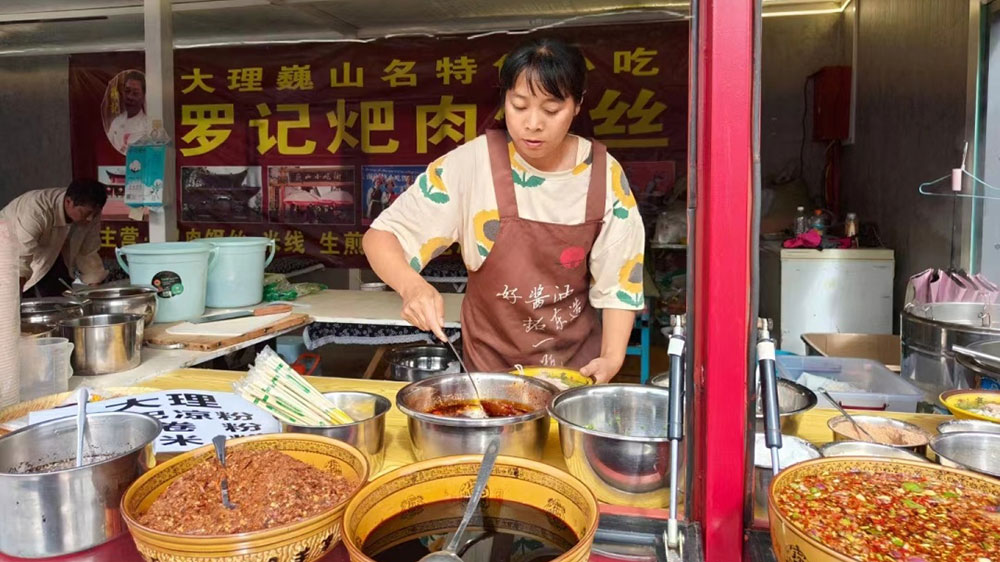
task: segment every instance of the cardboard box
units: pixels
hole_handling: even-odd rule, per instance
[[[898,374],[900,370],[901,356],[901,342],[899,336],[890,334],[827,334],[814,333],[804,334],[800,337],[806,345],[808,355],[818,355],[826,357],[861,358],[877,361],[883,364],[890,370]]]

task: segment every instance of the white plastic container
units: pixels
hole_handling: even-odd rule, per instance
[[[143,243],[116,248],[116,257],[123,270],[128,273],[132,284],[153,286],[157,288],[157,306],[154,322],[163,323],[191,320],[203,315],[206,305],[207,279],[217,260],[219,248],[208,243],[191,241],[185,242]],[[122,257],[127,257],[127,262]]]
[[[923,398],[923,392],[911,383],[890,371],[881,363],[866,359],[823,357],[779,356],[776,361],[779,376],[799,383],[816,392],[818,400],[817,408],[834,408],[817,390],[825,387],[829,393],[844,408],[860,410],[907,412],[916,412],[918,404]],[[850,385],[855,388],[845,388],[842,383]]]
[[[206,238],[206,242],[218,248],[218,259],[207,280],[206,306],[214,308],[234,308],[256,305],[263,300],[263,281],[266,268],[274,258],[276,247],[275,241],[265,237],[228,237],[226,238]]]

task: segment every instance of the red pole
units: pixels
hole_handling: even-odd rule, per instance
[[[696,141],[697,196],[695,256],[695,336],[694,357],[696,447],[695,518],[704,525],[705,561],[736,562],[743,557],[743,514],[747,419],[747,368],[749,324],[751,201],[751,124],[753,0],[701,0],[699,11],[699,82],[697,95],[698,129]]]

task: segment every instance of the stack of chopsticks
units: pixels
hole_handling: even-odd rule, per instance
[[[267,346],[257,356],[246,377],[234,383],[233,387],[236,393],[253,404],[264,409],[281,421],[289,424],[308,426],[332,426],[355,422],[350,416],[332,403],[293,369],[276,353]]]

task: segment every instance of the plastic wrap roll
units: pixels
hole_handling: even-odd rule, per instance
[[[20,374],[19,361],[20,315],[19,267],[17,251],[18,245],[5,221],[0,221],[0,408],[17,403],[19,399]]]

